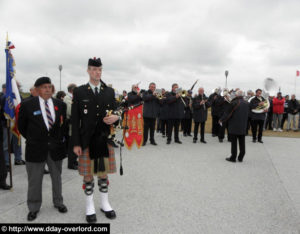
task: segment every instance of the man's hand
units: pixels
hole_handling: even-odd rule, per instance
[[[263,106],[264,104],[264,102],[260,102],[259,105],[259,106]]]
[[[82,155],[82,148],[79,146],[74,146],[73,148],[73,152],[78,156]]]
[[[111,116],[107,116],[103,118],[103,122],[108,125],[111,125],[120,119],[119,118],[117,115],[109,115]]]
[[[177,92],[176,97],[177,98],[181,97],[180,96]]]

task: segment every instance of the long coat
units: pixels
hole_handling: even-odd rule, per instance
[[[159,107],[160,109],[159,102],[158,98],[154,95],[153,94],[151,90],[149,90],[143,94],[143,98],[142,98],[144,102],[143,109],[143,117],[148,118],[157,118],[159,113]]]
[[[224,125],[227,120],[228,122],[228,130],[229,134],[236,135],[245,135],[246,133],[247,126],[248,122],[249,108],[249,103],[242,98],[244,97],[238,97],[231,101],[230,106],[223,115],[220,120]]]
[[[159,99],[160,109],[159,114],[159,118],[162,120],[167,120],[169,118],[168,111],[168,106],[166,97],[163,97],[160,101]]]
[[[208,99],[204,93],[203,97],[202,95],[199,95],[194,98],[193,99],[192,105],[193,109],[193,114],[194,122],[203,122],[207,121],[208,109],[210,106],[210,102],[209,104]],[[207,101],[204,105],[200,105],[200,102],[203,100],[207,100]]]
[[[55,161],[61,160],[66,157],[65,148],[65,144],[64,139],[66,124],[66,105],[61,101],[57,99],[52,98],[54,106],[55,112],[55,121],[49,132],[43,118],[40,106],[39,97],[34,97],[21,103],[18,119],[18,129],[22,135],[26,140],[25,159],[29,162],[42,162],[46,161],[49,152],[52,159]]]

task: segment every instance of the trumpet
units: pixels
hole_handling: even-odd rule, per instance
[[[156,89],[153,94],[155,96],[160,100],[164,98],[164,95],[162,93],[162,89]]]

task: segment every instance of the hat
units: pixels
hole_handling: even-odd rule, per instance
[[[37,87],[38,87],[44,84],[51,84],[51,79],[48,77],[42,77],[38,78],[35,82],[34,86]]]
[[[97,58],[97,60],[95,56],[92,60],[91,57],[88,61],[88,66],[93,66],[98,67],[102,66],[102,63],[100,58]]]

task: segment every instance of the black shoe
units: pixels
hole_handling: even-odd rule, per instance
[[[216,137],[216,134],[212,134],[212,137]]]
[[[258,142],[263,144],[263,141],[262,140],[258,140]]]
[[[175,143],[181,144],[183,143],[179,140],[175,140]]]
[[[223,143],[223,139],[219,139],[219,142],[222,143]]]
[[[11,186],[7,185],[5,181],[4,183],[0,184],[0,189],[6,190],[10,190],[11,188]]]
[[[187,134],[187,136],[192,137],[192,135],[191,134]]]
[[[231,158],[231,157],[225,159],[227,160],[227,161],[235,163],[236,161],[236,160]]]
[[[166,144],[170,144],[172,142],[169,140],[168,139]]]
[[[37,215],[38,211],[36,212],[29,212],[27,216],[27,220],[30,221],[32,221],[36,219],[37,217]]]
[[[68,169],[74,170],[78,170],[78,166],[76,165],[72,165],[74,166],[68,166]]]
[[[255,143],[256,143],[256,139],[253,139],[252,142]]]
[[[193,139],[193,143],[196,143],[198,141],[195,139]]]
[[[145,146],[146,144],[146,142],[143,142],[142,146]]]
[[[97,221],[97,219],[96,214],[91,214],[93,215],[86,215],[86,221],[89,223],[96,223]]]
[[[204,140],[199,141],[205,144],[208,143]]]
[[[165,138],[167,136],[163,134],[162,137]]]
[[[25,165],[25,161],[23,160],[15,160],[15,165]]]
[[[188,135],[185,133],[182,135],[185,137]]]
[[[241,162],[243,162],[243,158],[238,157],[238,161]]]
[[[158,144],[154,141],[151,141],[153,142],[151,142],[149,143],[156,146]]]
[[[50,173],[49,170],[45,169],[44,170],[44,174],[49,174]]]
[[[66,213],[68,210],[66,206],[62,204],[63,205],[57,206],[53,206],[57,209],[59,209],[57,210],[61,213]]]
[[[102,209],[100,209],[105,215],[108,219],[115,219],[116,218],[116,214],[114,210],[109,211],[105,211]]]

